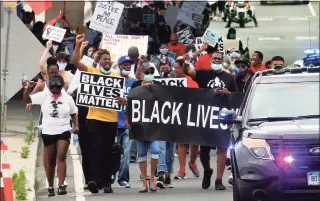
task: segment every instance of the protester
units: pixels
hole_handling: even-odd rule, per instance
[[[285,62],[283,57],[279,56],[274,56],[271,61],[271,68],[273,69],[277,66],[285,67],[283,66],[285,66]]]
[[[175,53],[176,55],[176,57],[181,56],[185,53],[185,45],[181,43],[178,42],[178,37],[176,33],[171,33],[170,40],[169,45],[168,43],[168,48],[170,51]]]
[[[237,30],[233,28],[229,28],[227,35],[227,39],[230,40],[236,40],[237,38],[236,31]],[[245,52],[244,48],[243,50],[243,45],[240,39],[239,41],[239,47],[238,51],[239,50],[241,54],[244,54]]]
[[[246,92],[247,89],[250,84],[253,74],[250,69],[250,63],[248,59],[244,58],[236,61],[235,60],[235,64],[239,69],[240,71],[238,76],[236,79],[237,85],[240,93],[241,92]]]
[[[263,58],[263,54],[259,51],[254,51],[254,53],[252,55],[251,59],[251,63],[250,70],[254,73],[259,72],[257,71],[262,71],[267,69],[265,65],[262,64]]]
[[[164,44],[161,44],[159,50],[159,54],[153,55],[151,57],[149,60],[150,60],[150,62],[154,63],[157,69],[159,69],[160,65],[160,60],[165,57],[166,58],[168,58],[169,63],[170,67],[173,67],[175,62],[173,58],[169,57],[168,56],[169,48],[168,50],[168,45],[166,43],[162,43]]]
[[[70,123],[70,115],[74,126],[73,134],[78,134],[79,130],[76,114],[78,110],[71,96],[64,92],[63,93],[64,81],[60,75],[56,74],[49,77],[49,90],[46,90],[30,95],[30,92],[35,82],[29,82],[27,87],[24,92],[24,101],[27,103],[31,103],[34,105],[41,105],[41,111],[43,116],[42,121],[42,136],[44,147],[44,154],[46,155],[47,163],[44,167],[49,185],[48,192],[48,196],[55,196],[55,192],[53,186],[56,164],[57,162],[59,184],[58,195],[62,195],[67,194],[66,186],[64,184],[66,173],[66,156],[70,142],[71,133],[70,132],[71,128]],[[58,64],[48,66],[48,72],[55,67],[58,72]]]
[[[233,76],[222,70],[222,66],[223,56],[221,52],[216,51],[212,54],[211,61],[211,70],[207,71],[200,70],[196,72],[190,69],[188,73],[192,75],[198,84],[200,88],[207,88],[217,90],[223,95],[232,92],[239,92],[237,87],[236,82]],[[213,173],[213,170],[210,166],[210,151],[214,147],[202,146],[200,148],[200,158],[202,165],[204,169],[204,175],[202,183],[202,188],[207,189],[211,186],[211,177]],[[217,159],[217,173],[215,183],[215,190],[224,190],[227,188],[222,184],[222,179],[224,171],[227,158],[226,154],[228,145],[224,145],[226,146],[217,147],[218,156]]]
[[[182,58],[184,57],[178,57],[175,64],[174,68],[176,77],[179,78],[186,78],[187,80],[187,87],[190,88],[199,88],[198,84],[194,81],[193,81],[191,77],[186,75],[189,69],[189,64],[186,64],[184,59]],[[186,163],[186,153],[187,149],[185,144],[178,144],[178,152],[179,166],[179,170],[176,176],[175,175],[175,179],[184,179],[186,175],[186,169],[185,171]],[[199,171],[197,166],[196,161],[199,151],[199,146],[197,145],[191,145],[191,156],[190,161],[188,165],[194,176],[199,177]]]
[[[119,187],[124,188],[131,188],[131,185],[129,183],[130,178],[129,175],[129,167],[131,155],[131,150],[132,142],[135,140],[129,139],[129,129],[126,127],[125,122],[125,108],[123,107],[121,111],[118,115],[118,135],[120,143],[122,147],[123,152],[123,156],[121,162],[118,178]],[[118,63],[120,72],[120,75],[125,78],[125,96],[128,96],[129,93],[133,84],[136,80],[134,79],[130,76],[131,70],[131,65],[135,62],[128,56],[123,56],[118,59]]]
[[[138,158],[139,166],[141,173],[143,184],[142,189],[138,192],[143,193],[144,193],[148,192],[148,188],[150,192],[156,192],[157,188],[155,182],[155,175],[157,167],[160,151],[159,142],[157,141],[138,141],[137,139],[137,144]],[[132,85],[132,89],[139,86],[145,86],[147,87],[152,84],[160,84],[160,83],[154,80],[155,67],[152,63],[148,63],[148,65],[144,65],[141,61],[140,63],[137,70],[141,72],[142,80],[138,80]],[[147,184],[147,153],[149,150],[151,157],[150,165],[151,163],[149,187]],[[128,118],[126,114],[126,123],[128,128],[131,128],[128,122]]]
[[[117,132],[118,113],[115,111],[97,108],[90,107],[88,112],[87,119],[87,123],[88,135],[91,135],[90,149],[90,174],[91,178],[88,184],[88,187],[91,193],[99,193],[98,184],[100,183],[103,188],[104,193],[113,193],[113,190],[111,186],[112,167],[109,164],[112,159],[112,150],[115,139]],[[73,57],[74,57],[74,62],[77,68],[82,71],[92,73],[114,76],[118,77],[119,75],[111,70],[111,66],[112,66],[110,54],[108,51],[104,50],[100,52],[99,57],[99,68],[93,68],[93,67],[84,65],[81,61],[80,56],[80,46],[84,39],[84,34],[76,36],[76,45]]]
[[[210,70],[211,68],[211,62],[210,62],[212,54],[216,49],[216,48],[209,45],[208,45],[206,49],[206,54],[199,56],[199,57],[194,66],[195,68],[195,70]]]
[[[267,60],[264,65],[265,65],[267,69],[271,69],[271,60]]]
[[[157,18],[157,28],[158,32],[157,37],[158,35],[159,43],[161,44],[165,43],[165,44],[169,43],[170,40],[171,30],[170,26],[166,24],[165,18],[161,15],[160,14]]]

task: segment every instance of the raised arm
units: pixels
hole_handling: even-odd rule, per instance
[[[27,104],[31,103],[30,93],[32,89],[35,85],[35,82],[31,81],[30,81],[24,89],[23,98],[24,102]]]
[[[42,56],[39,62],[41,72],[45,74],[46,72],[46,61],[48,57],[49,52],[52,46],[52,42],[50,39],[48,42],[47,40],[46,47],[45,51],[44,51]]]
[[[88,69],[86,65],[81,62],[81,58],[80,51],[81,45],[84,39],[84,34],[80,35],[77,35],[76,38],[76,43],[73,55],[74,63],[74,64],[77,68],[78,69],[81,71],[87,72],[87,68]]]

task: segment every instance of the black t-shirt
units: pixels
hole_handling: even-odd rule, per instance
[[[133,89],[133,88],[141,86],[141,85],[143,81],[144,80],[138,80],[132,84],[131,89]],[[161,84],[159,81],[155,81],[154,79],[153,83],[156,84]]]
[[[238,89],[235,78],[230,74],[224,71],[217,73],[211,70],[208,71],[202,70],[196,72],[196,80],[195,80],[198,84],[200,88],[218,89],[220,90],[224,88],[226,88],[231,92],[238,92]]]
[[[241,79],[237,78],[236,81],[239,91],[240,92],[246,92],[248,88],[249,87],[252,80],[253,75],[251,72],[250,76],[247,81],[242,81]]]

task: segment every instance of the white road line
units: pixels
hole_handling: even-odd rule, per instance
[[[315,36],[310,36],[312,37],[308,36],[296,36],[295,39],[298,40],[315,40],[318,38]]]
[[[312,16],[315,16],[313,17],[317,16],[317,15],[311,2],[309,2],[308,7]]]
[[[280,37],[258,37],[258,40],[263,41],[272,40],[270,41],[281,40]]]
[[[83,177],[83,172],[82,167],[78,153],[77,149],[72,145],[74,144],[70,144],[69,149],[72,160],[74,172],[74,184],[76,195],[76,201],[85,201],[84,191],[84,187],[83,182],[84,184]]]
[[[290,18],[289,19],[289,20],[294,21],[308,20],[308,18],[306,17],[292,17]]]
[[[272,18],[257,18],[257,21],[272,21],[274,19]]]

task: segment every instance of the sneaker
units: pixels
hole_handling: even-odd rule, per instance
[[[164,183],[165,181],[164,177],[159,177],[157,180],[156,185],[158,188],[162,189],[166,188],[165,187]]]
[[[194,175],[195,177],[199,177],[199,171],[197,167],[197,164],[196,163],[192,165],[190,162],[188,164],[190,169]]]
[[[223,185],[222,180],[223,179],[216,179],[215,184],[215,189],[218,190],[226,190],[226,187]]]
[[[171,177],[170,176],[166,176],[165,181],[166,182],[164,182],[166,187],[169,188],[174,188],[171,181]]]
[[[89,190],[87,183],[84,187],[84,190]]]
[[[68,187],[68,184],[65,180],[63,185],[67,187]],[[59,189],[59,180],[57,178],[57,186]]]
[[[62,185],[60,185],[58,189],[58,195],[66,195],[67,193],[66,186]]]
[[[119,187],[122,188],[131,188],[131,186],[128,182],[124,181],[119,181]]]
[[[173,178],[177,180],[180,179],[184,179],[186,175],[186,173],[181,171],[179,171],[175,177]]]
[[[175,155],[173,156],[178,157],[178,154],[176,153],[173,154]]]
[[[106,185],[106,187],[105,185],[103,189],[104,193],[113,193],[113,189],[112,189],[111,185]]]
[[[53,187],[48,187],[48,196],[50,197],[55,196],[55,192]]]
[[[208,189],[210,187],[211,183],[211,177],[213,173],[213,169],[209,168],[211,169],[204,171],[204,174],[202,184],[202,188],[204,189]]]
[[[88,188],[91,193],[94,194],[99,192],[98,185],[95,183],[97,182],[91,181],[88,183]]]
[[[228,183],[231,185],[233,185],[233,175],[230,175],[228,178]]]
[[[227,166],[227,170],[231,170],[232,166]]]
[[[112,175],[111,178],[111,184],[114,184],[116,179],[116,175]]]
[[[143,180],[141,173],[140,175],[140,180]],[[150,180],[150,178],[151,177],[147,176],[147,180]]]

